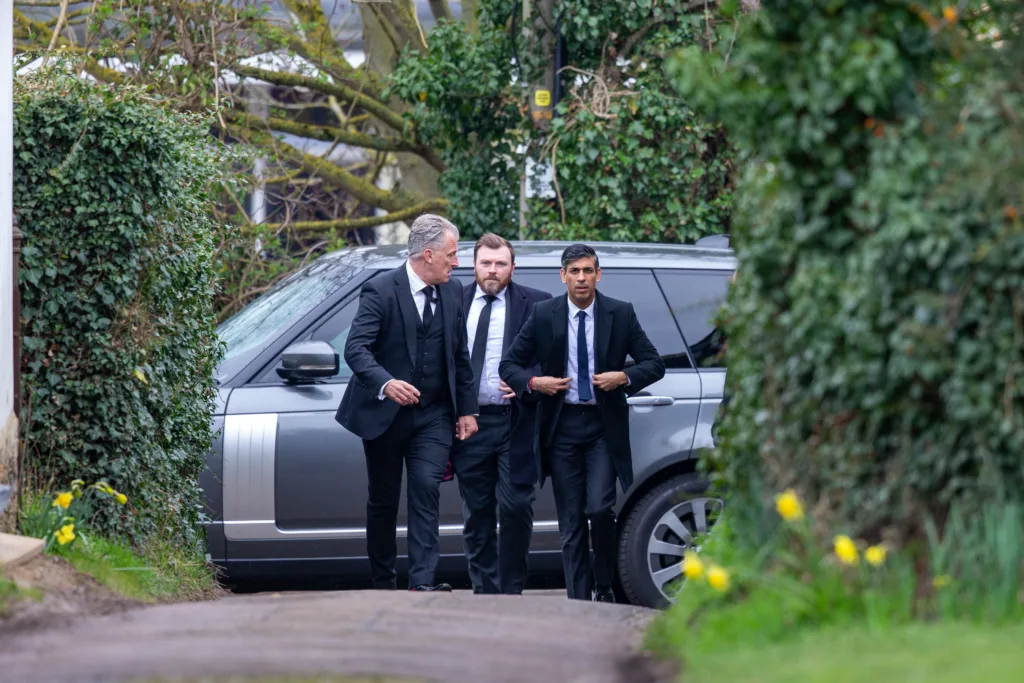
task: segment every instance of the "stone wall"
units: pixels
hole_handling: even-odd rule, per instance
[[[10,411],[3,426],[0,430],[0,484],[12,486],[13,491],[12,499],[4,512],[0,514],[0,532],[13,532],[17,523],[18,439],[19,434],[17,417]]]

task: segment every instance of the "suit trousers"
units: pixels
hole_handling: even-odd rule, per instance
[[[409,587],[433,584],[440,551],[439,536],[439,489],[454,438],[455,424],[454,412],[450,400],[400,408],[395,420],[384,434],[376,439],[364,441],[368,478],[367,522],[367,549],[374,588],[391,589],[396,588],[397,519],[404,465],[407,473]]]
[[[616,533],[614,508],[616,497],[616,475],[605,437],[603,423],[595,406],[563,404],[549,454],[550,471],[557,512],[567,592],[569,599],[591,600],[595,585],[603,589],[610,589],[614,575],[616,552],[615,543]],[[590,543],[594,553],[592,565],[590,556]],[[590,528],[588,540],[588,520]]]
[[[510,414],[488,414],[489,406],[482,406],[478,421],[479,431],[466,441],[456,443],[452,458],[463,502],[465,552],[468,561],[470,578],[475,593],[522,594],[528,573],[528,554],[532,535],[534,486],[511,483],[510,477]]]

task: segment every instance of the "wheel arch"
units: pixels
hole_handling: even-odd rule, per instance
[[[642,471],[627,492],[617,514],[619,532],[623,522],[628,516],[634,507],[650,490],[674,476],[685,474],[691,474],[696,472],[700,453],[694,449],[665,456],[657,460]]]

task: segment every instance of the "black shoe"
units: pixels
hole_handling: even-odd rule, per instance
[[[617,602],[613,592],[610,588],[598,587],[595,592],[594,599],[595,602],[602,602],[613,603]]]
[[[410,588],[410,592],[452,592],[452,587],[446,583],[441,583],[435,586],[424,584]]]

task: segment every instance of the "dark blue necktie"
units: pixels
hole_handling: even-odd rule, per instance
[[[577,342],[577,366],[578,394],[580,402],[590,401],[593,397],[591,385],[591,379],[589,375],[589,368],[587,342],[585,325],[586,315],[586,311],[579,311],[577,314],[578,321]]]

